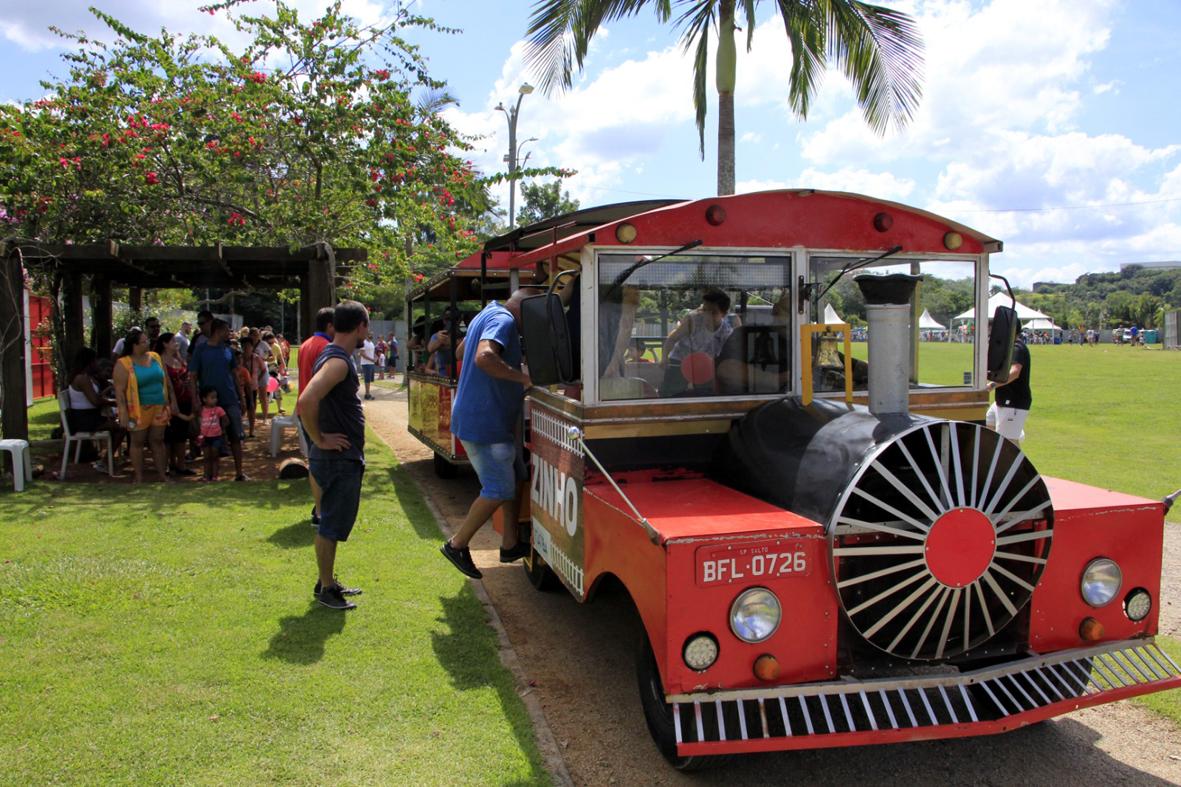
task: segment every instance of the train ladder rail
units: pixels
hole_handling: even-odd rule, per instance
[[[900,731],[998,721],[1061,702],[1097,697],[1107,693],[1181,679],[1181,668],[1151,640],[1133,640],[1035,657],[970,672],[933,677],[856,680],[769,688],[669,696],[677,745],[889,731]]]

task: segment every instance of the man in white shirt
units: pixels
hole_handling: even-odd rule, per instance
[[[179,357],[183,359],[188,357],[188,349],[191,342],[191,335],[192,325],[187,321],[182,322],[179,330],[175,336],[177,342]]]
[[[365,387],[364,400],[373,400],[374,398],[370,393],[370,387],[375,377],[376,365],[376,345],[367,337],[357,351],[357,355],[363,378]]]

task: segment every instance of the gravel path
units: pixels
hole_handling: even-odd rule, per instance
[[[1181,784],[1181,729],[1130,702],[1079,711],[1034,727],[1003,735],[899,745],[745,756],[723,770],[686,777],[668,768],[650,740],[638,702],[634,666],[640,626],[629,601],[623,592],[602,592],[593,604],[579,605],[565,593],[542,594],[532,590],[519,566],[501,566],[497,561],[498,536],[486,527],[473,544],[473,556],[484,573],[484,584],[529,680],[528,692],[537,696],[575,785],[706,784],[749,785],[788,782],[843,785],[859,783],[915,785],[1072,784]],[[453,527],[460,520],[479,488],[470,472],[447,482],[434,477],[430,451],[406,432],[405,394],[374,387],[377,400],[366,404],[366,418]],[[1166,586],[1161,631],[1181,636],[1181,527],[1170,525],[1166,537]]]

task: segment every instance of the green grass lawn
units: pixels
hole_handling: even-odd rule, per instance
[[[341,546],[338,568],[344,580],[365,588],[355,612],[337,613],[310,602],[315,575],[306,481],[131,487],[40,482],[21,495],[0,492],[0,661],[0,761],[6,783],[94,782],[151,783],[546,783],[529,722],[510,675],[498,662],[496,638],[466,581],[437,554],[440,533],[417,491],[385,447],[371,436],[364,499],[354,538]]]

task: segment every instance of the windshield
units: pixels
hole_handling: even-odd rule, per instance
[[[813,306],[816,322],[848,322],[852,327],[852,344],[854,389],[866,389],[865,363],[868,359],[865,305],[854,279],[860,273],[888,274],[895,273],[916,274],[922,277],[912,298],[911,387],[916,389],[975,386],[975,327],[976,267],[973,260],[901,260],[890,258],[843,277]],[[833,255],[810,257],[810,279],[826,287],[843,267],[859,258]],[[841,379],[832,390],[843,390],[844,385]],[[818,383],[825,378],[816,376]]]
[[[598,321],[597,358],[599,399],[614,400],[784,394],[791,390],[792,313],[791,257],[681,254],[654,261],[637,254],[604,254],[598,260]]]

